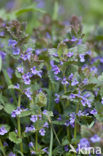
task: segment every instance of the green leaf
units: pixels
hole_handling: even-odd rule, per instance
[[[15,12],[15,14],[17,17],[20,16],[25,13],[32,11],[32,12],[36,12],[45,13],[45,11],[41,9],[30,6],[29,7],[23,8]]]
[[[17,78],[21,78],[22,77],[20,73],[19,73],[16,69],[15,74]]]
[[[24,154],[20,151],[16,149],[14,151],[22,156],[24,156]]]
[[[53,124],[58,125],[64,125],[65,123],[65,121],[52,121]]]
[[[66,44],[62,42],[58,45],[58,47],[57,52],[60,58],[61,56],[62,58],[62,56],[65,52],[66,54],[68,50]]]
[[[56,20],[58,16],[59,6],[58,2],[56,0],[54,6],[54,7],[53,20]]]
[[[14,132],[10,132],[9,135],[9,140],[17,144],[20,144],[22,140],[21,138],[18,138],[17,134]]]
[[[14,87],[16,86],[12,84],[8,86],[8,89],[17,89],[18,91],[18,88]]]
[[[20,115],[17,116],[21,117],[25,117],[31,115],[31,111],[27,110],[29,111],[22,111]]]
[[[40,107],[46,106],[47,102],[47,98],[45,94],[42,92],[40,92],[36,97],[36,101],[37,105],[42,106]]]
[[[5,112],[8,112],[6,113],[11,114],[13,110],[17,109],[15,108],[17,107],[12,104],[10,104],[6,103],[4,108]]]
[[[68,138],[66,137],[65,136],[62,140],[62,145],[64,146],[69,144]]]
[[[3,105],[0,104],[0,110],[4,109],[3,108]]]
[[[86,44],[79,44],[77,47],[77,52],[80,54],[82,54],[87,51],[87,47]]]

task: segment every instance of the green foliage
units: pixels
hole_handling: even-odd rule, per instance
[[[17,134],[14,132],[10,132],[9,135],[9,140],[13,142],[13,143],[20,144],[22,140],[21,138],[18,138]]]

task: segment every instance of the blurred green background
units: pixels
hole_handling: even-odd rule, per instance
[[[103,26],[103,19],[102,21],[103,13],[103,0],[0,0],[0,6],[1,8],[0,13],[0,17],[8,18],[12,19],[15,18],[12,13],[12,12],[21,8],[29,7],[30,6],[34,7],[39,8],[46,11],[47,13],[56,19],[68,22],[70,17],[73,15],[76,15],[81,17],[82,18],[82,22],[84,25],[84,31],[91,31],[94,26],[96,25]],[[32,27],[32,24],[35,19],[35,27],[38,23],[37,21],[41,14],[31,13],[29,11],[29,14],[24,16],[18,16],[23,20],[25,20],[29,22],[29,28]],[[10,14],[10,16],[9,17],[5,16],[5,12],[4,10],[8,11]]]

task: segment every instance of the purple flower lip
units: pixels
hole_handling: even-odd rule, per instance
[[[69,120],[66,120],[65,125],[67,127],[70,125]]]
[[[49,126],[48,122],[45,122],[43,126],[44,128],[48,128]]]
[[[17,45],[17,41],[15,40],[10,39],[9,41],[8,39],[8,46],[12,46],[13,47]]]
[[[24,72],[24,68],[22,67],[17,67],[18,72],[23,73]]]
[[[56,96],[55,101],[57,103],[59,103],[60,99],[60,95],[56,93],[55,94],[55,98]]]
[[[69,58],[73,56],[73,52],[68,52],[67,57],[69,57]]]
[[[0,51],[0,55],[3,61],[5,59],[6,55],[6,53],[2,51]]]
[[[13,55],[19,55],[20,53],[20,48],[16,47],[13,47],[13,53],[12,51]]]
[[[36,69],[35,65],[32,69],[31,67],[31,71],[33,75],[38,75],[41,79],[42,75],[42,71],[40,70],[41,71],[36,70]]]
[[[28,89],[27,87],[24,91],[25,95],[30,99],[28,100],[32,100],[32,96],[31,98],[32,94],[30,86]]]
[[[101,138],[96,134],[90,138],[91,142],[93,143],[100,142]]]
[[[7,133],[8,132],[3,125],[0,129],[0,135],[3,135]]]
[[[25,130],[26,134],[27,132],[31,132],[36,130],[34,126],[32,125],[30,126],[26,126]]]
[[[64,85],[68,85],[67,84],[69,85],[69,83],[66,79],[66,77],[64,77],[61,83]]]
[[[52,70],[54,73],[56,75],[61,72],[60,71],[60,70],[58,66],[57,65],[53,65],[55,66],[52,66]]]
[[[32,115],[30,119],[34,124],[38,119],[38,116],[36,115]]]
[[[41,136],[45,136],[46,131],[45,130],[44,128],[43,128],[39,130],[39,132]]]

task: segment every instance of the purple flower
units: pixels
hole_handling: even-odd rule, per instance
[[[20,85],[18,83],[15,85],[14,86],[15,89],[20,89]]]
[[[78,43],[76,44],[78,45],[82,44],[82,39],[79,39]]]
[[[49,154],[48,150],[47,152],[48,147],[46,147],[42,149],[45,153]]]
[[[59,117],[56,119],[59,121],[63,120],[62,119],[60,114]]]
[[[28,85],[31,83],[30,77],[31,76],[27,73],[23,75],[22,78],[25,84]]]
[[[12,68],[9,67],[7,70],[8,75],[11,80],[13,73],[14,72]]]
[[[71,86],[75,86],[76,85],[79,83],[76,79],[76,78],[72,81]]]
[[[50,64],[53,68],[55,65],[54,66],[54,61],[52,60],[51,59]]]
[[[24,72],[24,68],[22,67],[17,67],[18,72],[23,73]]]
[[[26,51],[26,53],[30,53],[33,49],[32,48],[28,48]]]
[[[79,117],[82,116],[84,116],[83,112],[80,110],[79,111],[77,114]]]
[[[79,56],[80,58],[80,62],[85,62],[84,54],[80,54]]]
[[[100,142],[101,138],[96,134],[90,138],[91,142],[93,143]]]
[[[32,125],[30,126],[26,126],[25,131],[26,133],[29,132],[35,131],[35,127]]]
[[[49,126],[48,122],[45,122],[43,126],[44,128],[48,128]]]
[[[61,83],[64,85],[70,84],[69,83],[66,79],[66,77],[64,77]]]
[[[26,88],[24,91],[25,95],[29,98],[30,101],[32,99],[31,94],[32,96],[31,88]]]
[[[39,120],[42,120],[42,115],[40,115],[42,114],[38,115]]]
[[[79,147],[81,148],[85,147],[89,147],[90,145],[89,141],[85,138],[82,138],[79,143],[78,146]]]
[[[69,120],[71,121],[69,122],[72,127],[74,127],[75,120],[76,118],[76,114],[74,112],[70,114],[70,119]]]
[[[82,81],[84,85],[88,84],[88,79],[86,78]]]
[[[23,54],[21,54],[21,58],[25,61],[28,60],[29,62],[32,55],[32,51],[31,53],[32,49],[33,48],[28,48],[26,52]]]
[[[69,120],[66,120],[65,125],[67,128],[69,125]]]
[[[96,109],[94,109],[90,111],[91,114],[96,115],[97,113]]]
[[[38,119],[38,116],[36,115],[32,115],[30,119],[34,124]]]
[[[5,141],[3,144],[4,147],[7,147],[8,145],[7,141],[6,143]]]
[[[20,107],[19,108],[18,106],[16,110],[13,110],[12,114],[11,112],[11,117],[15,118],[17,115],[21,114],[22,111]]]
[[[89,49],[86,53],[85,51],[85,55],[91,55],[91,51]]]
[[[41,0],[36,0],[37,4],[37,7],[40,8],[44,8],[45,6],[45,1]]]
[[[95,66],[94,66],[90,68],[90,72],[92,72],[96,74],[98,70]]]
[[[48,115],[48,111],[47,110],[43,110],[43,114],[46,115]]]
[[[8,156],[15,156],[17,155],[12,152],[10,152]]]
[[[39,132],[41,136],[45,136],[46,131],[45,130],[44,128],[43,128],[39,130]]]
[[[72,74],[74,73],[71,73],[68,78],[71,82],[72,80],[74,75]]]
[[[29,147],[33,147],[34,146],[33,142],[30,142],[29,145]]]
[[[5,34],[5,32],[3,30],[1,33],[0,31],[0,35],[2,38]]]
[[[52,68],[52,70],[56,76],[58,73],[60,73],[60,70],[58,66],[56,65],[55,64]]]
[[[69,58],[73,56],[73,52],[68,52],[67,57],[69,57]]]
[[[12,51],[13,55],[19,55],[20,53],[20,48],[16,47],[13,47],[13,53]]]
[[[41,49],[36,49],[35,52],[36,55],[38,55],[42,52]]]
[[[75,94],[71,93],[69,97],[71,99],[73,99],[77,96]]]
[[[102,96],[101,104],[103,104],[103,98]]]
[[[68,145],[65,145],[64,148],[65,152],[68,152],[69,150]]]
[[[63,42],[68,42],[70,40],[66,38],[66,39],[63,40]]]
[[[30,151],[31,153],[31,155],[35,155],[37,153],[34,151]]]
[[[54,76],[55,80],[59,81],[60,79],[61,81],[61,78],[55,75]]]
[[[39,75],[37,76],[42,77],[42,71],[40,70],[41,71],[36,70],[36,69],[35,65],[32,69],[31,67],[31,71],[33,75]]]
[[[77,41],[78,39],[73,36],[71,40],[73,42]]]
[[[1,51],[0,50],[0,55],[3,61],[4,61],[6,54],[5,52]]]
[[[0,135],[3,135],[7,133],[7,131],[3,125],[1,128],[0,126]]]
[[[56,99],[55,97],[55,102],[58,103],[59,103],[60,99],[60,95],[56,93],[55,92]]]
[[[14,47],[17,43],[17,41],[15,40],[10,39],[9,41],[8,39],[8,46],[10,46]]]

